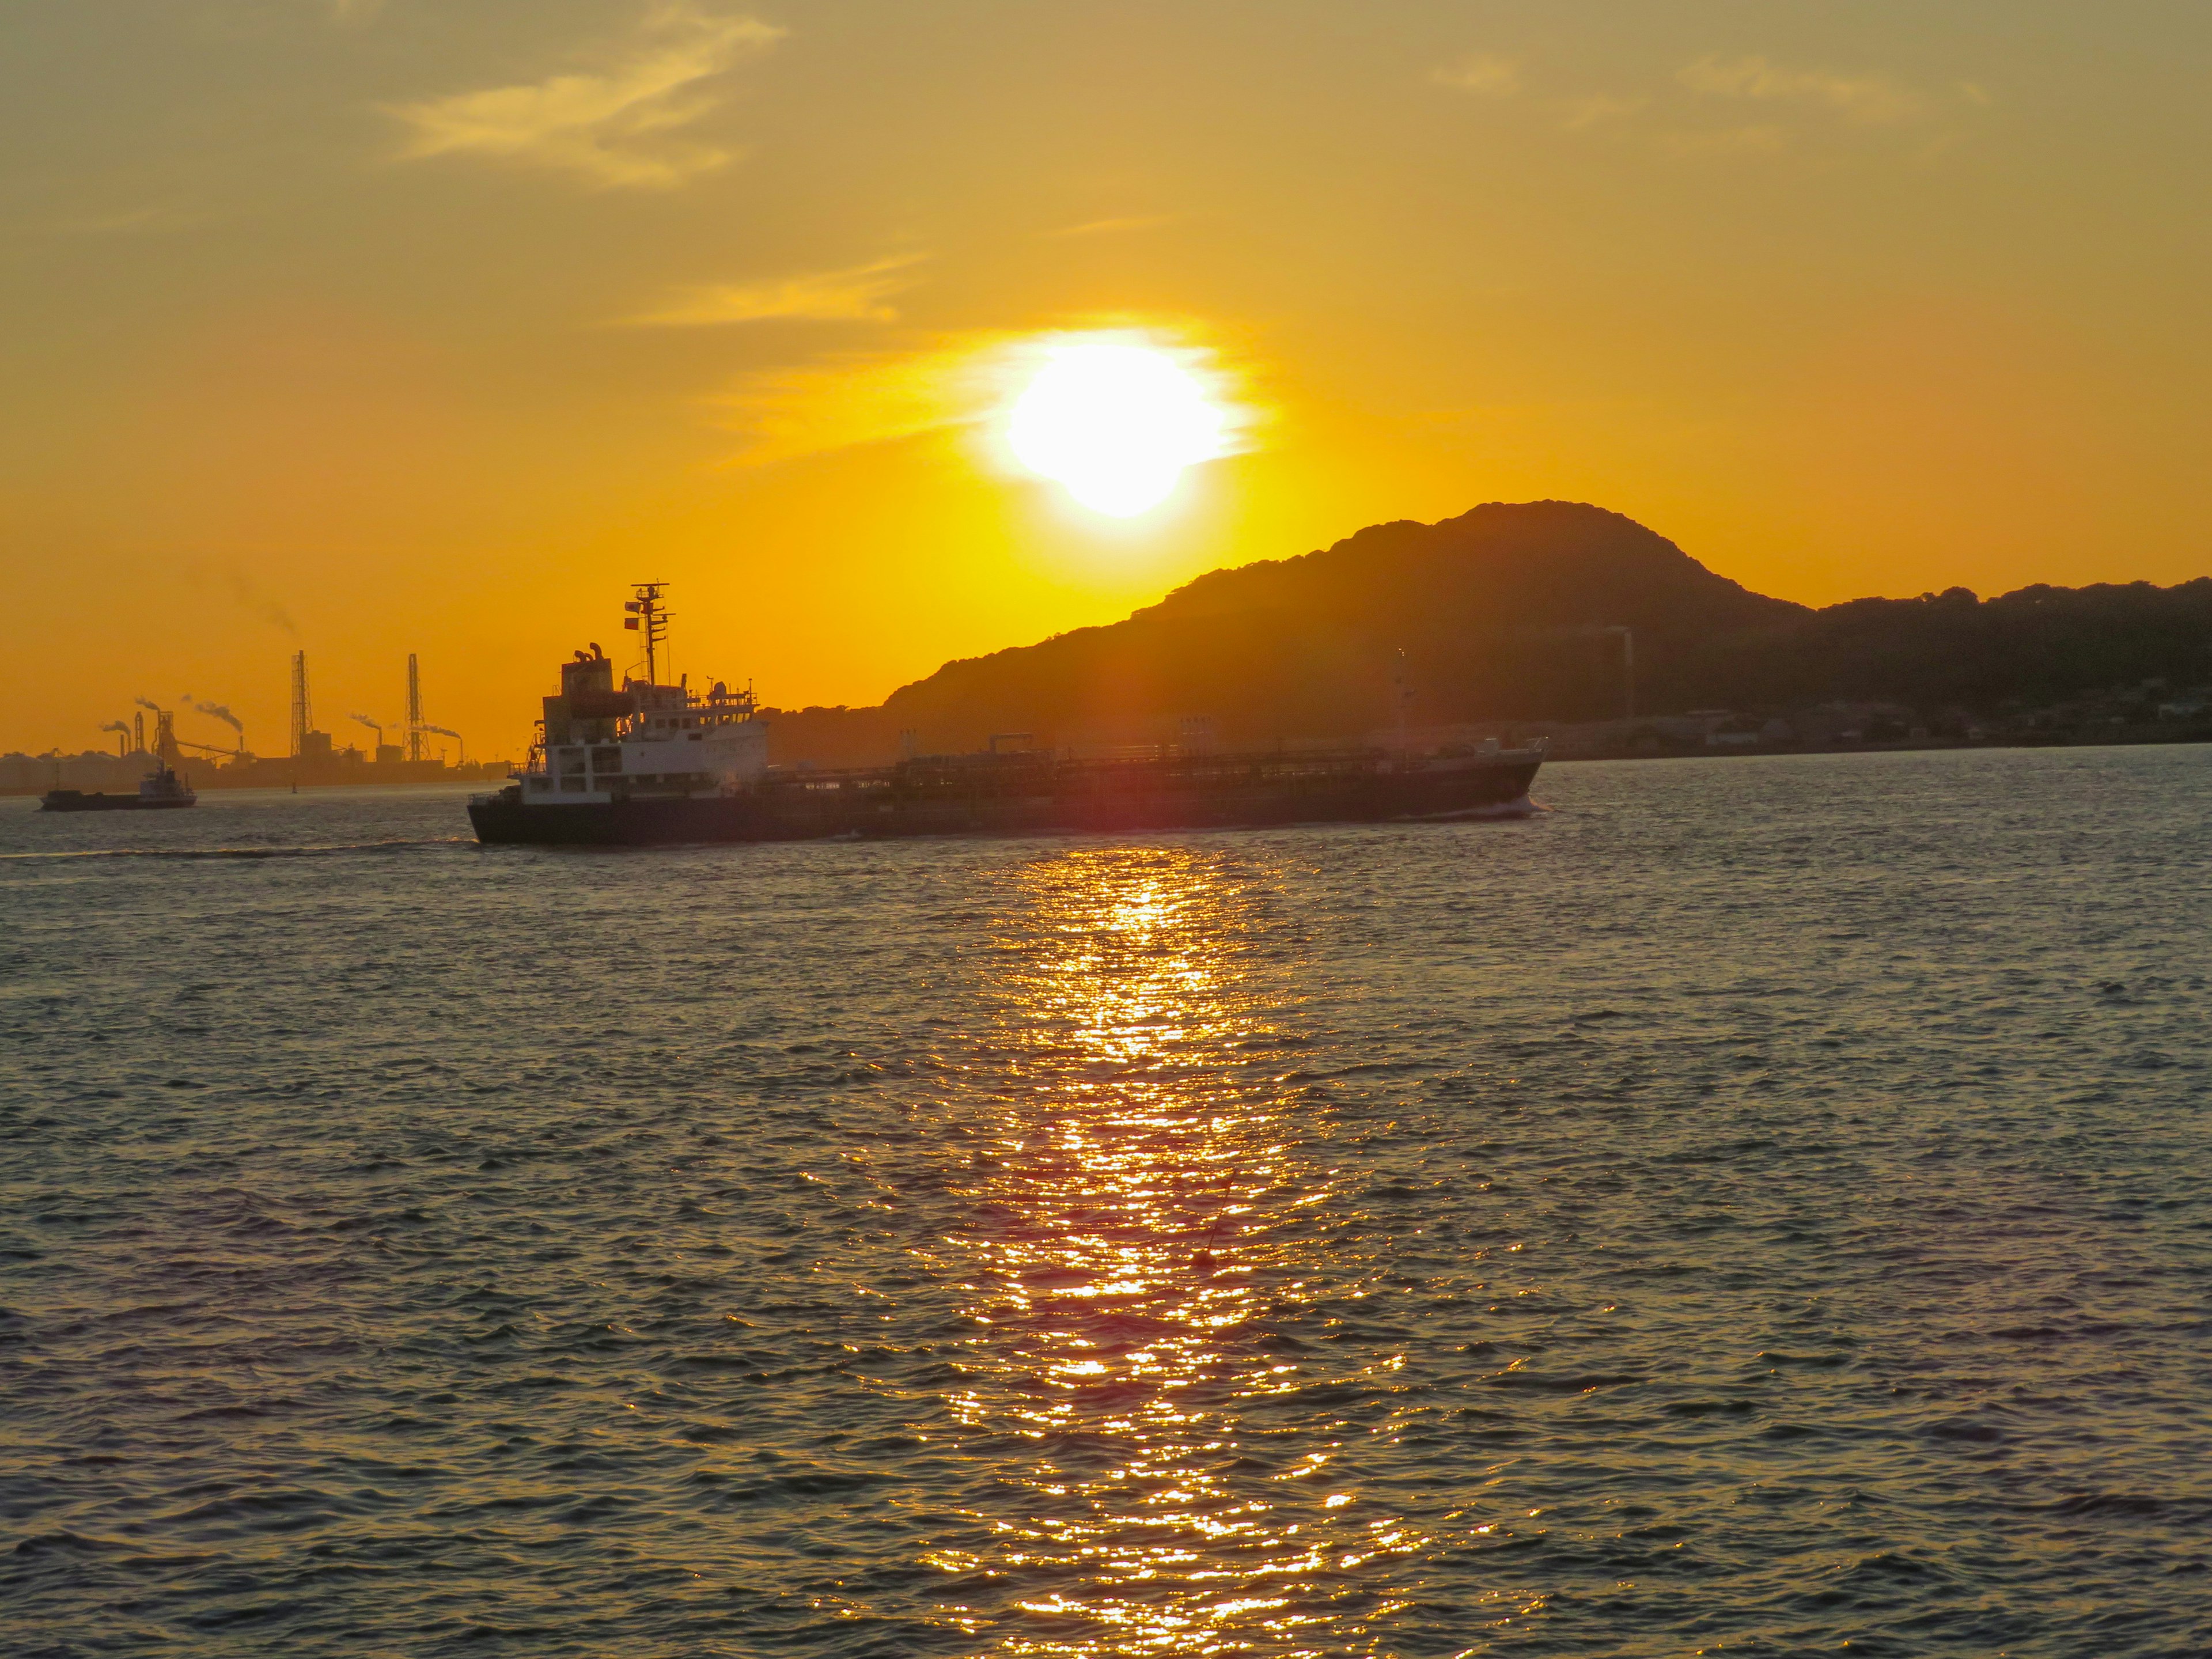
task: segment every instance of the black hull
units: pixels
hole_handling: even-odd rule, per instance
[[[40,811],[57,812],[176,810],[197,805],[197,799],[148,799],[135,795],[110,795],[97,792],[87,794],[72,792],[54,792],[41,799]]]
[[[1158,769],[994,775],[915,787],[884,779],[777,780],[735,796],[526,805],[514,789],[471,805],[468,813],[479,841],[487,844],[634,846],[954,835],[1027,836],[1440,819],[1508,812],[1522,806],[1541,758],[1516,757],[1411,769],[1300,766],[1272,760],[1240,781],[1231,765],[1200,784]]]

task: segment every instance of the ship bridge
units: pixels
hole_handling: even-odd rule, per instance
[[[613,662],[596,642],[561,665],[561,691],[544,699],[543,734],[525,769],[516,775],[526,801],[548,805],[708,796],[736,793],[758,780],[767,770],[767,732],[751,692],[717,681],[703,694],[691,688],[687,674],[672,684],[659,684],[656,672],[665,652],[666,613],[660,602],[661,583],[640,584],[627,622],[647,635],[647,673],[615,684]]]

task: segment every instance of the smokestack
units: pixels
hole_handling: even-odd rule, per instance
[[[307,734],[313,726],[306,656],[303,649],[294,653],[291,667],[291,732],[290,753],[295,758],[305,753]]]
[[[100,729],[104,732],[112,732],[118,734],[118,758],[126,757],[128,751],[125,745],[131,734],[131,727],[121,720],[112,720],[102,725]]]
[[[410,652],[407,659],[407,700],[408,760],[419,761],[423,758],[423,738],[424,730],[420,690],[417,655]]]
[[[132,717],[134,741],[133,752],[143,754],[146,750],[143,713],[134,713]]]

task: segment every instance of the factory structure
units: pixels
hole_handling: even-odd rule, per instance
[[[107,721],[100,730],[114,735],[115,750],[0,756],[0,794],[40,794],[54,788],[128,790],[158,765],[168,765],[196,789],[234,787],[287,788],[473,781],[505,777],[511,763],[504,760],[471,762],[460,733],[430,722],[424,715],[418,657],[406,658],[404,720],[386,722],[360,713],[348,718],[374,734],[373,743],[340,742],[316,724],[307,653],[301,649],[290,660],[290,718],[287,750],[283,756],[259,756],[248,748],[243,720],[222,703],[183,696],[167,707],[141,696],[129,719]],[[176,717],[188,711],[229,726],[233,740],[227,745],[179,738]]]

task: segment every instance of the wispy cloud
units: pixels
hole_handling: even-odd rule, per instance
[[[844,270],[805,274],[750,284],[702,286],[684,290],[663,308],[626,319],[635,325],[702,326],[779,319],[894,321],[898,313],[884,301],[920,280],[912,270],[925,256],[912,253]]]
[[[1828,108],[1853,121],[1872,125],[1906,120],[1922,112],[1927,102],[1922,94],[1896,81],[1881,75],[1848,75],[1786,68],[1759,55],[1725,59],[1709,56],[1683,68],[1676,77],[1685,88],[1701,95],[1802,104]]]
[[[994,422],[1058,349],[1072,343],[1105,341],[1138,344],[1168,355],[1212,387],[1236,447],[1255,417],[1209,349],[1180,343],[1177,330],[1118,325],[1036,332],[981,329],[945,335],[900,349],[843,355],[749,376],[716,402],[727,424],[745,440],[738,464],[758,465]]]
[[[1176,215],[1111,217],[1085,222],[1056,228],[1042,234],[1049,236],[1072,238],[1133,232],[1161,228],[1175,222]]]
[[[391,109],[410,130],[405,160],[454,155],[493,158],[568,172],[599,187],[671,188],[732,159],[727,150],[668,136],[707,114],[720,100],[701,84],[771,47],[786,32],[755,18],[713,15],[684,3],[659,5],[648,16],[642,41],[618,64],[600,72],[562,74],[540,82],[475,91]]]
[[[1705,131],[1660,133],[1654,141],[1661,149],[1680,157],[1778,153],[1790,148],[1790,137],[1784,129],[1770,123]]]
[[[1564,126],[1569,131],[1579,131],[1633,116],[1644,109],[1650,100],[1644,96],[1619,97],[1601,93],[1570,98],[1564,106]]]
[[[739,461],[760,465],[917,436],[977,421],[999,397],[1004,358],[1019,337],[1008,331],[976,331],[943,337],[912,349],[880,353],[844,354],[817,362],[763,372],[750,376],[715,402],[746,444]]]
[[[1521,64],[1516,61],[1490,54],[1474,54],[1434,70],[1432,77],[1437,82],[1462,90],[1492,96],[1510,96],[1521,89]]]

